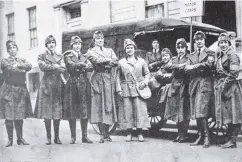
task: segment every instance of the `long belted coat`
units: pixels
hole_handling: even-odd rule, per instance
[[[32,66],[29,62],[22,58],[17,57],[15,58],[10,57],[2,59],[1,64],[1,68],[3,72],[4,78],[4,82],[0,89],[0,119],[16,120],[20,120],[29,117],[33,117],[33,113],[31,103],[30,97],[27,89],[25,81],[26,81],[26,72],[30,71],[32,67]],[[22,65],[19,68],[18,65]]]
[[[188,71],[187,72],[190,78],[189,87],[191,117],[192,119],[201,118],[206,118],[212,116],[213,118],[214,114],[214,77],[213,73],[215,69],[215,67],[213,63],[209,63],[208,59],[209,57],[213,57],[215,56],[214,52],[206,48],[200,52],[200,56],[198,50],[197,50],[189,55],[188,64],[189,65],[194,65],[193,69]]]
[[[221,52],[219,54],[216,65],[216,72],[215,93],[216,118],[217,122],[219,122],[220,126],[224,124],[232,123],[233,124],[241,124],[242,122],[242,91],[241,86],[237,80],[235,79],[238,75],[240,67],[240,61],[239,57],[232,48],[229,48],[225,53]]]
[[[180,122],[191,119],[190,118],[190,113],[189,96],[188,92],[189,80],[184,70],[185,65],[181,67],[178,65],[186,63],[188,59],[188,55],[186,54],[183,56],[177,57],[172,60],[172,64],[167,65],[166,64],[165,69],[170,71],[171,69],[173,72],[172,74],[173,78],[170,87],[168,91],[168,95],[166,103],[165,114],[165,118],[168,120],[172,120],[175,122]]]
[[[90,92],[91,91],[90,87],[90,83],[88,78],[87,73],[93,70],[91,63],[87,59],[84,55],[85,54],[79,54],[78,58],[76,53],[75,55],[75,51],[71,50],[64,52],[64,59],[67,70],[69,74],[69,77],[67,82],[65,86],[64,100],[63,111],[63,119],[87,119],[88,117],[88,107],[90,110],[90,103],[91,99]]]
[[[118,91],[116,92],[121,91],[123,95],[123,97],[119,103],[118,123],[120,128],[125,129],[136,127],[137,128],[145,128],[150,127],[150,123],[148,117],[147,108],[147,104],[145,100],[140,97],[137,91],[137,84],[134,84],[138,81],[142,81],[148,84],[149,76],[149,72],[147,64],[142,58],[137,57],[135,63],[133,63],[129,62],[126,58],[124,58],[119,61],[117,75],[117,85],[116,90]],[[135,80],[133,76],[133,74],[135,76]]]
[[[116,55],[112,49],[110,48],[104,48],[103,46],[102,51],[99,47],[95,47],[93,48],[88,50],[87,55],[88,59],[90,60],[93,65],[94,70],[92,74],[90,79],[91,85],[91,115],[90,119],[91,123],[95,124],[96,123],[104,123],[110,125],[111,125],[117,121],[116,105],[115,100],[115,86],[117,59]],[[106,58],[110,58],[112,59],[112,63],[106,61]]]
[[[44,53],[39,55],[38,58],[38,62],[40,70],[44,72],[44,75],[41,81],[38,92],[37,97],[35,108],[35,112],[34,113],[36,118],[45,119],[61,119],[62,117],[63,93],[64,95],[64,85],[63,78],[60,72],[58,72],[56,68],[52,65],[56,64],[60,64],[63,68],[65,66],[63,58],[63,56],[56,53],[55,52],[55,57],[52,56],[49,52],[50,51],[45,51]]]

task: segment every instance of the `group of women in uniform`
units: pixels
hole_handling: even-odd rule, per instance
[[[127,130],[126,142],[132,141],[133,128],[136,128],[139,142],[143,142],[142,129],[150,126],[147,110],[147,106],[154,106],[159,109],[164,109],[164,118],[178,122],[178,135],[174,142],[186,142],[189,123],[189,119],[196,119],[198,128],[198,139],[191,145],[202,145],[206,148],[210,146],[210,138],[207,119],[215,116],[218,124],[228,124],[229,134],[229,140],[221,147],[226,148],[236,147],[236,141],[242,122],[242,95],[240,85],[236,79],[239,72],[240,61],[231,45],[230,37],[225,32],[220,35],[218,41],[219,50],[216,54],[205,47],[205,41],[206,35],[199,30],[194,36],[196,47],[195,52],[188,54],[187,49],[187,44],[184,38],[178,39],[176,43],[177,57],[173,57],[171,52],[167,47],[160,51],[158,39],[152,42],[153,51],[148,53],[144,59],[135,55],[136,45],[131,39],[124,39],[124,47],[125,57],[119,60],[112,49],[104,47],[104,34],[100,31],[96,31],[93,35],[93,40],[94,47],[90,48],[85,54],[81,53],[82,41],[79,36],[73,36],[70,41],[70,49],[61,55],[55,52],[56,40],[52,35],[48,36],[45,41],[46,51],[38,56],[39,68],[44,74],[39,87],[34,113],[31,105],[30,98],[25,81],[27,72],[31,70],[31,64],[24,59],[17,57],[18,47],[16,43],[8,40],[6,44],[9,57],[1,60],[1,67],[5,80],[0,90],[0,118],[4,119],[9,140],[6,147],[13,146],[13,125],[15,125],[18,145],[28,145],[23,136],[23,118],[34,117],[44,120],[46,131],[47,145],[51,145],[51,120],[53,120],[54,132],[54,143],[62,144],[59,135],[60,119],[68,120],[70,128],[71,139],[70,144],[76,144],[76,120],[80,119],[83,143],[93,143],[87,136],[87,130],[88,118],[92,124],[97,124],[100,130],[100,143],[112,140],[109,134],[109,127],[117,122],[119,127]],[[144,97],[144,92],[148,93],[154,82],[156,86],[152,92],[151,98]]]

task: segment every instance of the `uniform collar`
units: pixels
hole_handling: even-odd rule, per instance
[[[158,53],[159,52],[159,48],[155,49],[153,49],[153,53]]]
[[[80,55],[80,51],[79,53],[73,50],[72,49],[73,54],[78,58],[78,56]]]

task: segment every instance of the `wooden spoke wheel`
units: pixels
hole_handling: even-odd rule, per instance
[[[111,134],[115,131],[117,127],[117,123],[115,123],[109,127],[109,134]],[[100,135],[100,129],[98,125],[99,124],[92,124],[92,126],[95,132]]]
[[[151,126],[151,128],[150,129],[155,131],[159,131],[166,123],[166,121],[162,116],[158,115],[150,115],[148,116]]]
[[[222,137],[226,137],[228,133],[228,125],[224,125],[220,126],[216,123],[215,119],[211,118],[209,118],[208,121],[208,123],[211,135],[216,138]]]

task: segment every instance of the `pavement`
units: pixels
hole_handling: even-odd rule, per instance
[[[120,130],[116,130],[112,136],[113,142],[106,142],[102,144],[98,143],[99,139],[99,135],[95,133],[95,132],[89,124],[88,134],[89,138],[93,140],[95,144],[85,144],[81,143],[81,130],[79,122],[77,122],[77,143],[73,145],[69,144],[70,140],[70,135],[69,126],[67,121],[61,121],[60,130],[60,138],[63,144],[59,145],[53,144],[48,146],[44,144],[46,138],[44,124],[43,120],[35,119],[26,119],[24,122],[24,139],[31,144],[27,146],[18,146],[16,143],[16,137],[14,132],[14,146],[7,148],[5,146],[7,142],[7,136],[4,123],[4,120],[0,120],[0,161],[3,162],[79,162],[242,162],[242,137],[239,137],[238,147],[234,149],[222,149],[216,145],[213,145],[209,148],[205,149],[200,146],[190,146],[189,143],[173,143],[172,140],[176,135],[176,129],[163,129],[160,131],[153,134],[148,130],[144,130],[145,138],[145,143],[138,142],[136,136],[131,143],[125,142],[125,131]],[[195,139],[196,137],[192,129],[189,133],[191,141]],[[53,126],[52,128],[52,136],[53,134]]]

